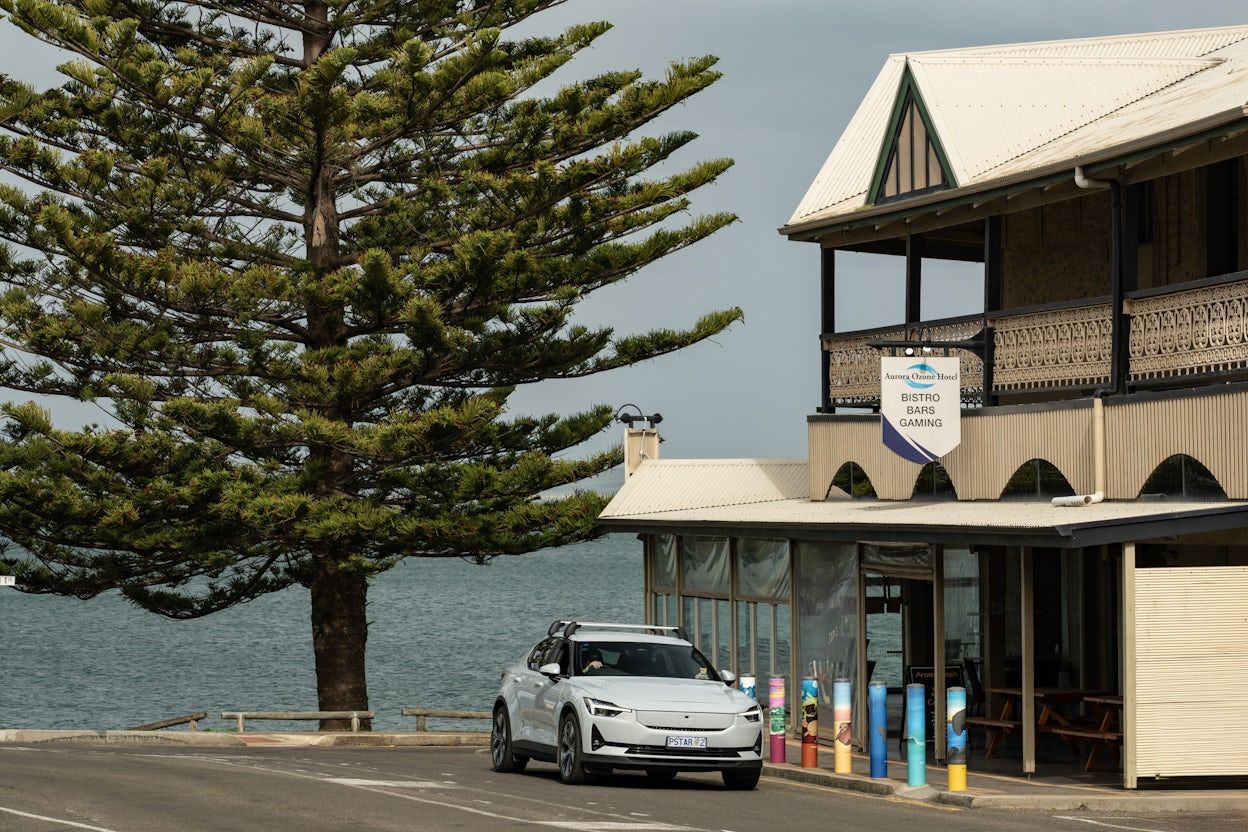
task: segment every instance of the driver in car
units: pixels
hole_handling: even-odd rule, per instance
[[[586,653],[584,657],[584,665],[582,669],[582,674],[586,674],[596,670],[601,670],[604,666],[601,653],[596,649],[590,648]]]

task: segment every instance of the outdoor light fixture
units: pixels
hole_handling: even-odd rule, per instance
[[[645,415],[637,405],[629,403],[622,406],[618,409],[615,415],[616,419],[630,428],[636,423],[642,422],[647,423],[648,428],[653,428],[659,424],[662,420],[662,415],[658,413],[650,415]],[[631,408],[637,411],[636,415],[622,412],[627,408]]]

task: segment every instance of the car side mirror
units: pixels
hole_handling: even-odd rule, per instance
[[[561,673],[561,666],[557,663],[549,663],[539,667],[538,672],[548,677],[553,678],[558,677]]]
[[[730,686],[737,681],[737,675],[731,671],[723,670],[719,672],[720,679],[727,685]]]

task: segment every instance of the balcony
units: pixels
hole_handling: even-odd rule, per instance
[[[962,358],[962,394],[968,404],[983,403],[986,381],[989,402],[1080,397],[1110,383],[1112,352],[1112,310],[1110,298],[1104,297],[898,326],[827,335],[822,340],[827,370],[827,403],[835,407],[876,407],[879,402],[879,349],[868,345],[874,341],[956,341],[969,339],[988,326],[991,336],[990,365],[986,374],[982,358],[964,349],[950,352]],[[1129,330],[1127,380],[1133,388],[1161,388],[1248,377],[1248,272],[1127,293],[1123,309]]]

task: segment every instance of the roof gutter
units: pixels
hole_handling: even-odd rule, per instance
[[[1153,156],[1178,146],[1219,136],[1229,127],[1248,120],[1248,107],[1240,106],[1173,129],[1096,153],[1088,154],[1043,167],[975,185],[969,185],[949,191],[940,191],[912,200],[880,206],[869,206],[838,217],[819,218],[788,224],[779,228],[778,233],[797,241],[811,241],[828,232],[850,230],[864,226],[889,223],[938,208],[948,208],[993,197],[1004,196],[1067,179],[1073,164],[1095,174],[1117,166]]]

